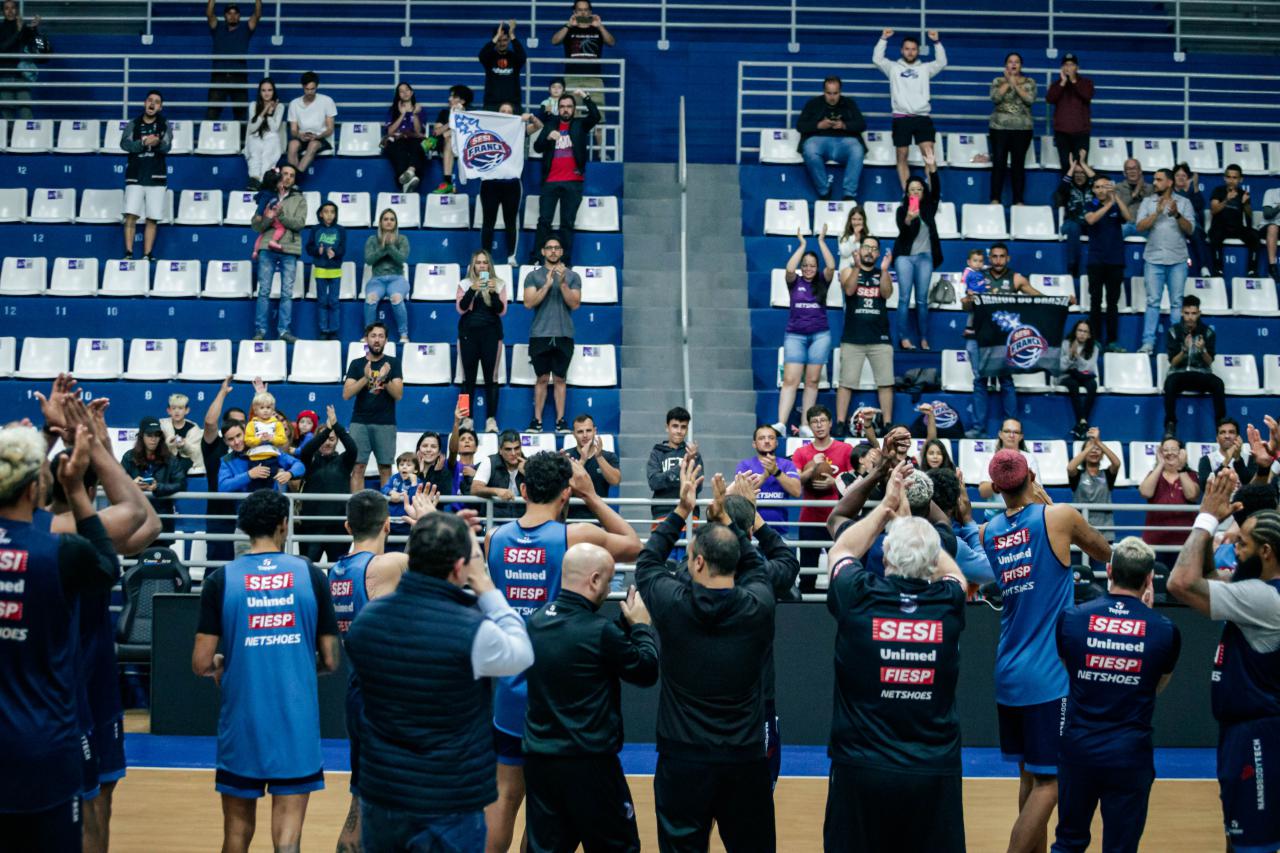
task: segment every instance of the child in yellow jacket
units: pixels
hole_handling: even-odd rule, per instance
[[[289,447],[289,436],[285,423],[277,417],[274,396],[266,391],[254,396],[251,407],[252,413],[245,430],[245,445],[248,458],[254,463],[267,466],[270,470],[270,477],[253,481],[254,485],[261,483],[271,488],[273,480],[279,469],[279,454]]]

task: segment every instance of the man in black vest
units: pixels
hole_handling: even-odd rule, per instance
[[[471,485],[470,495],[496,499],[493,508],[493,518],[498,519],[511,519],[521,517],[522,507],[513,501],[520,495],[520,487],[524,481],[523,473],[525,459],[520,435],[512,430],[506,430],[499,435],[499,452],[481,460]]]
[[[360,790],[363,845],[369,850],[408,849],[416,842],[462,850],[482,850],[485,839],[484,807],[496,799],[489,677],[516,675],[532,665],[533,653],[523,621],[494,587],[478,543],[463,518],[438,512],[423,517],[413,528],[408,546],[409,568],[394,592],[366,605],[347,633],[346,648],[364,694],[364,708],[360,738]]]
[[[570,264],[577,211],[582,201],[588,156],[589,133],[601,120],[599,109],[588,93],[578,90],[572,94],[564,93],[558,98],[556,116],[547,116],[542,130],[532,146],[543,158],[543,174],[536,234],[531,263],[538,265],[542,259],[539,255],[551,232],[557,204],[560,208],[560,232],[563,249],[563,263]],[[585,117],[576,117],[576,98],[581,100],[586,110]]]

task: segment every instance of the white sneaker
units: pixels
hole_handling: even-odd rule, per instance
[[[485,424],[485,432],[492,433],[497,433],[500,431],[495,417],[488,417]]]
[[[519,265],[515,254],[510,254],[507,259],[507,264],[517,269]]]
[[[802,438],[813,438],[813,433],[811,429],[807,426],[802,426],[799,430],[799,436]]]
[[[1150,355],[1153,351],[1153,344],[1144,344],[1136,351],[1141,354],[1145,354]]]
[[[785,425],[781,422],[777,422],[772,425],[773,429],[780,435],[778,436],[786,437],[786,429]]]

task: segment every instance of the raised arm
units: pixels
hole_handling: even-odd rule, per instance
[[[844,530],[839,536],[828,552],[829,565],[847,557],[862,558],[891,519],[898,513],[903,497],[904,479],[910,468],[909,463],[903,462],[898,465],[890,475],[884,499],[861,519]]]
[[[1205,575],[1206,555],[1212,544],[1213,530],[1242,505],[1238,502],[1233,503],[1231,498],[1238,485],[1238,478],[1230,468],[1226,468],[1212,479],[1206,489],[1195,524],[1178,556],[1167,582],[1167,591],[1181,602],[1206,616],[1210,615],[1210,581]]]
[[[801,230],[797,230],[797,235],[798,243],[797,247],[786,264],[785,273],[786,282],[790,285],[797,279],[797,269],[799,265],[807,247],[807,242]]]
[[[573,496],[582,500],[588,510],[600,522],[600,526],[582,523],[572,525],[567,534],[570,546],[581,542],[589,542],[604,548],[618,561],[629,562],[635,560],[642,547],[641,541],[633,528],[611,507],[596,494],[590,476],[579,461],[570,459],[573,473],[570,483]]]

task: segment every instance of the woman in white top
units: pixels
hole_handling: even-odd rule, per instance
[[[866,214],[861,205],[854,205],[849,211],[841,236],[838,242],[839,258],[838,270],[841,284],[845,283],[846,275],[844,271],[855,267],[856,255],[864,238],[869,234],[866,222]]]
[[[275,83],[269,76],[259,82],[257,99],[250,105],[248,125],[243,153],[247,163],[249,179],[248,188],[255,191],[261,188],[261,177],[277,163],[284,151],[284,122],[286,109],[278,100]]]

